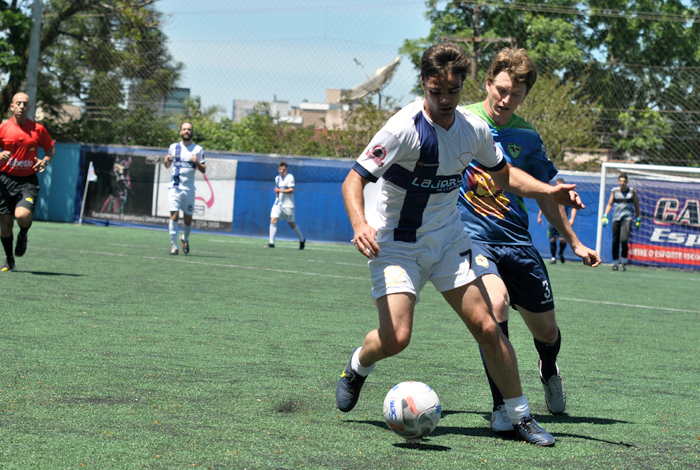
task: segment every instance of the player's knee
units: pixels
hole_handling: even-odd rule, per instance
[[[501,334],[502,334],[499,324],[489,319],[489,321],[484,321],[476,325],[470,329],[477,343],[483,347],[486,347],[498,344],[501,340]]]
[[[385,353],[387,357],[395,355],[403,351],[410,344],[410,332],[406,333],[395,332],[391,334],[383,334],[380,332],[381,343],[383,352]]]
[[[270,224],[272,225],[276,225],[278,221],[278,218],[271,218]]]

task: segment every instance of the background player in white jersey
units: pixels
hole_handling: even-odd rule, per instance
[[[487,290],[496,319],[504,335],[508,338],[508,317],[510,307],[516,308],[531,332],[540,358],[538,365],[547,407],[551,413],[560,414],[565,410],[566,396],[562,379],[556,361],[561,346],[561,337],[555,316],[552,288],[544,261],[533,245],[529,231],[529,215],[521,196],[488,177],[482,164],[472,161],[465,172],[459,199],[461,216],[465,231],[472,237],[476,264],[481,268],[483,282]],[[546,184],[556,175],[557,169],[547,156],[542,139],[533,127],[513,112],[524,101],[537,78],[536,68],[524,49],[505,48],[496,55],[487,74],[486,82],[487,96],[484,101],[467,106],[468,110],[481,118],[488,126],[495,142],[509,163]],[[598,254],[581,243],[571,228],[563,208],[551,200],[537,199],[538,204],[547,219],[571,245],[573,251],[590,267],[601,264]],[[513,426],[502,391],[489,374],[490,368],[484,362],[493,399],[493,410],[490,425],[495,432],[513,431]],[[562,181],[557,187],[566,184]]]
[[[170,252],[171,255],[178,255],[178,231],[179,210],[183,211],[183,233],[181,240],[184,254],[190,253],[189,238],[195,201],[195,176],[197,168],[204,174],[206,170],[205,160],[202,147],[192,142],[193,132],[193,125],[189,122],[183,122],[180,130],[181,142],[171,144],[164,162],[166,168],[173,167],[171,181],[169,185],[169,208],[170,212],[169,233],[172,244]]]
[[[285,219],[299,239],[300,243],[299,250],[305,249],[305,239],[300,228],[295,222],[295,207],[294,196],[295,180],[293,175],[288,172],[288,166],[286,162],[282,161],[278,165],[278,170],[279,174],[275,179],[275,186],[274,191],[276,195],[275,203],[273,205],[270,216],[269,241],[264,248],[274,248],[277,229],[277,224],[279,219]]]
[[[603,215],[602,222],[603,226],[607,226],[609,222],[608,213],[614,208],[612,219],[612,251],[613,263],[612,270],[617,272],[620,255],[620,245],[622,249],[620,269],[625,272],[626,268],[628,255],[628,241],[631,230],[633,214],[636,217],[634,227],[639,230],[641,223],[641,214],[637,190],[628,186],[628,178],[626,173],[621,173],[618,178],[619,188],[613,189]]]
[[[425,99],[414,102],[395,114],[372,140],[343,183],[343,197],[354,233],[353,241],[357,249],[368,258],[373,287],[372,296],[379,313],[379,328],[368,333],[361,347],[356,349],[340,378],[336,391],[336,404],[341,411],[348,412],[355,406],[366,377],[379,360],[395,355],[407,347],[411,337],[414,309],[422,287],[430,280],[464,322],[484,351],[485,360],[498,385],[504,392],[507,411],[520,438],[536,445],[554,445],[554,438],[530,416],[528,403],[521,389],[516,358],[509,340],[504,336],[495,320],[477,267],[473,265],[471,240],[462,228],[457,203],[462,173],[473,157],[487,167],[499,185],[532,197],[551,199],[559,203],[581,207],[578,195],[573,191],[574,185],[553,186],[539,181],[506,163],[494,143],[486,123],[466,110],[457,108],[470,61],[460,46],[448,43],[435,45],[424,52],[421,62],[421,78]],[[382,185],[376,209],[379,216],[371,227],[365,214],[363,189],[368,183],[377,181]]]

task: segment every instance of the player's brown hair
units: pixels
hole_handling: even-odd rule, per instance
[[[524,84],[528,93],[534,85],[537,79],[537,72],[535,64],[529,57],[525,49],[508,48],[504,48],[495,57],[487,74],[487,80],[492,84],[495,80],[496,76],[500,73],[505,71],[510,77],[514,85],[519,85]]]
[[[434,76],[445,77],[449,74],[461,75],[462,81],[466,78],[470,62],[462,47],[454,43],[441,43],[432,46],[423,53],[421,60],[421,76],[424,81],[429,77]]]

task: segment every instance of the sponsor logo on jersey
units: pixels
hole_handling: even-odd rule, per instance
[[[381,168],[384,164],[384,160],[386,156],[387,152],[385,148],[380,145],[378,145],[366,152],[366,156],[374,161],[377,167]]]
[[[489,267],[489,263],[488,259],[484,256],[480,254],[476,256],[475,261],[477,265],[483,267],[483,268],[487,268]]]
[[[516,159],[521,155],[522,151],[522,146],[518,145],[514,143],[511,143],[507,144],[507,149],[511,158]]]
[[[443,178],[437,177],[436,179],[424,178],[414,178],[410,185],[422,188],[434,190],[436,192],[449,192],[458,189],[461,185],[462,177],[451,177]]]

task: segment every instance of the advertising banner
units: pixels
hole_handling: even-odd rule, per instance
[[[95,219],[110,223],[156,225],[167,225],[169,220],[168,199],[168,186],[172,172],[152,158],[157,155],[156,151],[122,148],[93,147],[84,149],[84,164],[86,168],[92,163],[95,177],[86,190],[84,215],[85,219]],[[205,154],[207,169],[206,174],[197,171],[195,181],[196,193],[195,212],[193,216],[193,228],[201,229],[230,231],[233,219],[233,214],[237,161],[232,159],[210,159]],[[166,151],[160,152],[165,156]]]
[[[647,265],[700,269],[700,187],[697,183],[636,180],[629,183],[637,190],[642,214],[642,227],[638,230],[633,230],[630,245],[630,257],[632,262]]]

